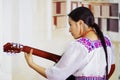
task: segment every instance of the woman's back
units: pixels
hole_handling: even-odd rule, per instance
[[[87,56],[86,60],[86,64],[82,70],[78,70],[74,75],[75,76],[78,78],[86,78],[86,79],[89,78],[101,78],[101,77],[105,78],[106,72],[105,73],[106,63],[105,52],[103,48],[100,40],[96,40],[92,41],[90,39],[86,38],[81,38],[77,40],[80,44],[82,44],[85,49],[82,51],[86,52]],[[106,37],[105,36],[106,46],[107,44],[108,58],[108,65],[109,63],[108,67],[108,71],[110,71],[111,66],[113,63],[113,57],[112,48],[110,40]],[[82,79],[78,79],[80,80]]]

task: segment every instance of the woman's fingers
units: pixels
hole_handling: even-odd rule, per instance
[[[29,53],[25,53],[24,56],[25,54],[25,58],[28,64],[30,64],[32,61],[32,55],[33,49],[31,49]]]
[[[30,52],[31,56],[33,52],[33,49],[31,49]]]

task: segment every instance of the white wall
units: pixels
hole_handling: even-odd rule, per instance
[[[19,54],[13,55],[9,55],[9,56],[3,52],[2,47],[6,42],[15,42],[20,43],[40,49],[55,53],[61,55],[63,52],[65,48],[67,43],[72,40],[71,36],[68,35],[67,29],[53,29],[52,22],[51,23],[52,17],[51,0],[0,0],[0,12],[3,12],[1,13],[0,14],[0,53],[3,53],[1,54],[0,55],[0,80],[45,80],[44,78],[40,76],[40,75],[30,68],[28,66],[25,61],[23,52]],[[34,56],[34,61],[40,65],[44,66],[45,67],[49,67],[53,65],[54,63],[50,61]]]
[[[3,0],[0,0],[0,80],[11,80],[11,74],[12,76],[11,71],[12,73],[11,69],[11,65],[12,67],[11,62],[11,56],[7,54],[4,54],[3,51],[3,45],[7,40],[10,41],[11,41],[11,26],[12,28],[11,23],[11,11],[12,13],[11,8],[12,10],[11,2],[8,3],[8,0],[5,5]]]

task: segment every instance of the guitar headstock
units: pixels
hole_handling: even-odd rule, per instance
[[[5,52],[16,53],[20,53],[22,51],[23,47],[23,45],[15,43],[6,43],[3,47],[3,51]]]

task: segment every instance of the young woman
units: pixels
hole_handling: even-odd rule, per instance
[[[70,75],[74,75],[75,79],[76,80],[108,80],[113,73],[115,68],[114,57],[112,46],[112,45],[108,37],[104,36],[99,27],[95,22],[94,17],[92,13],[88,8],[84,7],[79,7],[75,9],[67,16],[69,16],[69,20],[70,28],[69,30],[72,35],[76,40],[76,41],[71,42],[67,49],[61,58],[56,65],[55,64],[52,68],[46,69],[34,63],[32,59],[32,51],[31,49],[30,53],[25,53],[25,57],[27,62],[29,66],[49,80],[66,80]]]

